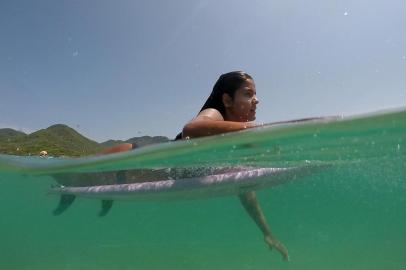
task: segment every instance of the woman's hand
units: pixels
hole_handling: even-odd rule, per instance
[[[268,235],[264,237],[265,242],[267,243],[270,248],[270,249],[274,248],[282,254],[283,258],[285,261],[289,261],[289,256],[288,251],[284,245],[276,239],[271,236],[272,235]]]

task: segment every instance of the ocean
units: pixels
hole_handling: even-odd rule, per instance
[[[358,117],[306,124],[288,124],[186,142],[163,144],[108,157],[73,160],[43,159],[1,156],[0,163],[0,269],[61,269],[65,270],[150,269],[288,269],[313,270],[406,269],[406,161],[406,110],[397,110]],[[62,215],[53,217],[52,212],[60,198],[46,194],[50,187],[55,184],[50,172],[69,172],[119,170],[135,167],[144,168],[207,165],[238,165],[286,167],[316,161],[330,164],[327,169],[296,181],[257,192],[259,201],[273,233],[289,249],[290,261],[285,262],[277,251],[269,249],[256,225],[245,212],[236,196],[219,197],[202,200],[171,201],[115,202],[109,214],[104,217],[98,217],[100,201],[80,198]]]

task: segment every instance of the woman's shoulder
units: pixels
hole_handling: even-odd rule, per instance
[[[203,110],[191,121],[196,120],[208,119],[218,121],[224,121],[224,117],[222,115],[217,109],[212,108],[208,108]]]

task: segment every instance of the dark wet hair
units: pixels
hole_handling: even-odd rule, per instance
[[[235,93],[243,84],[247,82],[247,80],[252,80],[252,77],[248,74],[242,71],[235,71],[227,73],[220,76],[213,88],[212,92],[203,106],[200,111],[200,112],[206,109],[211,108],[218,110],[224,118],[225,114],[225,107],[222,98],[223,94],[228,94],[232,98],[234,98]]]
[[[224,118],[225,116],[225,107],[222,98],[223,94],[227,94],[233,99],[237,90],[245,83],[249,80],[253,80],[250,75],[242,71],[235,71],[227,73],[221,75],[215,84],[212,91],[210,95],[201,109],[200,112],[206,109],[211,108],[215,109],[219,111]],[[178,140],[182,138],[182,133],[179,133],[174,140]]]

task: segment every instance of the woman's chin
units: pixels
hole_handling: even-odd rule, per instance
[[[240,116],[238,121],[241,122],[251,122],[255,120],[256,118],[255,113],[252,114],[252,113],[242,116]]]

